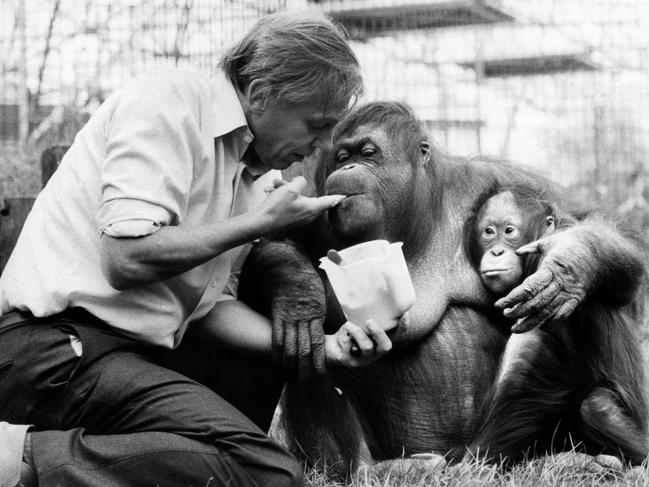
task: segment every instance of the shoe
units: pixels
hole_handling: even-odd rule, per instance
[[[27,463],[24,460],[21,464],[21,468],[20,479],[14,487],[37,487],[38,486],[36,475],[32,467]]]
[[[31,444],[31,434],[27,432],[23,450],[23,458],[21,464],[20,478],[15,487],[37,487],[38,483],[35,471],[33,467],[33,460]]]

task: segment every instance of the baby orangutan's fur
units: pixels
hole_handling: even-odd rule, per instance
[[[619,456],[629,463],[641,463],[647,456],[647,410],[641,352],[632,331],[639,328],[624,307],[589,299],[582,303],[567,320],[553,321],[525,333],[512,335],[507,343],[495,385],[485,401],[484,416],[471,454],[508,462],[520,460],[524,456],[569,449],[573,446],[590,454],[606,453]],[[465,247],[485,286],[497,298],[505,295],[537,268],[537,254],[517,255],[515,249],[560,230],[563,225],[550,203],[543,198],[544,194],[524,185],[490,189],[477,201],[475,210],[465,227]]]

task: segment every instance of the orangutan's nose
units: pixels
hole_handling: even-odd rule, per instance
[[[491,253],[495,256],[500,256],[504,253],[504,249],[501,247],[496,247],[491,250]]]

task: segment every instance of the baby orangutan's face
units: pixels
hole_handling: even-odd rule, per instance
[[[520,247],[555,231],[555,219],[544,205],[526,195],[519,195],[519,201],[524,201],[522,209],[511,191],[504,191],[489,198],[478,214],[477,225],[477,240],[481,256],[479,268],[479,272],[484,285],[498,297],[504,296],[526,278],[523,258],[515,252]]]
[[[479,268],[479,272],[484,285],[497,296],[504,296],[523,280],[523,267],[521,257],[516,254],[515,250],[524,244],[522,228],[523,222],[523,216],[521,211],[518,207],[511,192],[505,192],[496,195],[489,199],[482,209],[478,219],[478,241],[482,255]]]

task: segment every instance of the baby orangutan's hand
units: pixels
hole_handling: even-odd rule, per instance
[[[392,343],[384,331],[374,320],[370,319],[365,324],[367,332],[356,324],[349,321],[343,324],[335,334],[325,336],[326,356],[328,365],[340,365],[348,367],[357,367],[366,365],[378,359],[392,348]]]

